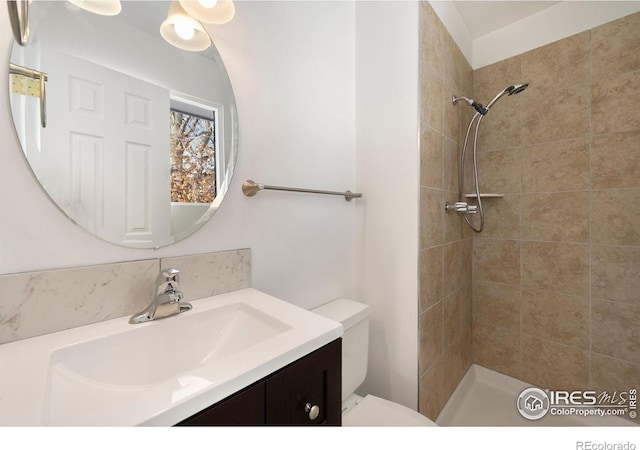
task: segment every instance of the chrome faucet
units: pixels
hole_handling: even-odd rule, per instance
[[[179,284],[179,269],[169,268],[161,271],[156,280],[156,291],[154,299],[149,306],[142,311],[134,315],[130,318],[129,323],[136,324],[158,319],[178,314],[192,309],[191,303],[181,302],[184,294],[177,289]]]

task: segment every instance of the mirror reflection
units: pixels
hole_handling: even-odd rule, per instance
[[[222,202],[233,173],[237,148],[237,121],[233,92],[223,63],[213,44],[203,51],[186,51],[169,44],[160,34],[160,27],[167,18],[170,2],[123,1],[118,16],[97,15],[65,1],[38,1],[31,6],[31,40],[26,47],[13,46],[9,81],[12,116],[19,141],[36,178],[54,202],[76,223],[102,239],[124,246],[147,248],[165,246],[189,236],[208,220]],[[35,71],[38,77],[23,70]]]

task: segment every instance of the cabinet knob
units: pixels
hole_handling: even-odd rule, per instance
[[[314,420],[319,416],[320,411],[320,407],[317,405],[313,405],[310,403],[306,403],[305,408],[305,412],[309,413],[309,419],[313,421]]]

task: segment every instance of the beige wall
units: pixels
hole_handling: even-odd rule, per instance
[[[484,103],[505,87],[524,80],[532,85],[521,95],[501,99],[481,123],[479,160],[481,190],[486,193],[505,193],[505,198],[485,200],[486,230],[474,238],[473,359],[476,363],[550,389],[626,389],[640,385],[640,52],[640,12],[474,71],[473,96]]]
[[[472,86],[472,69],[428,3],[422,1],[420,13],[421,17],[420,62],[421,112],[420,233],[419,372],[419,411],[430,418],[435,419],[471,363],[472,285],[472,237],[457,214],[444,214],[444,201],[457,201],[457,156],[461,139],[461,123],[468,122],[468,109],[452,105],[451,98],[453,94],[471,96]]]

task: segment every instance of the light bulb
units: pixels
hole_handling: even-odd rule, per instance
[[[194,37],[195,33],[195,29],[193,24],[188,19],[184,18],[180,18],[174,23],[174,28],[176,33],[181,39],[186,40],[190,40]]]
[[[184,11],[199,21],[206,23],[220,25],[228,22],[234,17],[235,11],[235,7],[232,0],[178,0]]]
[[[198,0],[198,3],[204,7],[207,8],[212,8],[217,4],[217,0]]]
[[[160,25],[160,33],[165,40],[172,45],[180,49],[190,51],[197,52],[205,50],[211,46],[211,39],[201,23],[184,11],[179,2],[176,0],[170,3],[166,20]],[[192,4],[198,4],[193,0],[189,0]]]

